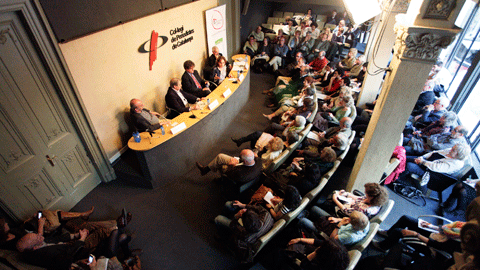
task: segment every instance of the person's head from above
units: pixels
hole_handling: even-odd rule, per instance
[[[182,86],[181,81],[180,79],[176,78],[172,78],[170,81],[170,87],[175,90],[177,91],[180,90]]]
[[[294,26],[293,25],[293,22],[290,18],[287,22],[290,27]]]
[[[340,150],[345,150],[348,144],[348,138],[346,135],[342,133],[337,133],[339,134],[334,135],[332,139],[334,147],[335,147]]]
[[[299,36],[300,38],[301,32],[302,31],[296,30],[294,35],[296,35],[294,36],[298,38]]]
[[[457,143],[451,148],[448,154],[449,157],[459,160],[463,160],[467,158],[470,154],[471,150],[470,146],[469,146],[464,143]]]
[[[342,106],[347,107],[352,107],[354,104],[354,100],[352,96],[345,96],[340,100],[345,104]]]
[[[343,128],[347,128],[347,129],[351,128],[351,126],[353,122],[351,118],[349,117],[343,117],[342,119],[341,117],[340,123],[340,127]]]
[[[283,36],[284,34],[283,29],[279,29],[277,35],[279,36]]]
[[[344,33],[345,28],[344,27],[340,27],[337,33],[335,34],[338,36],[342,36],[343,31]]]
[[[457,118],[457,114],[451,111],[448,111],[444,113],[438,121],[439,121],[440,125],[445,126],[452,126],[455,122]]]
[[[320,51],[318,55],[318,57],[321,61],[322,60],[325,58],[325,53],[326,55],[325,51]]]
[[[268,39],[270,38],[266,37],[263,39],[263,45],[266,46],[268,45],[270,40]]]
[[[352,96],[352,91],[350,87],[346,86],[342,86],[340,89],[339,94],[339,98],[342,98],[346,96]]]
[[[324,33],[320,35],[321,41],[326,41],[328,38],[328,34],[326,33]]]
[[[305,172],[304,174],[305,178],[315,181],[319,180],[321,178],[322,174],[321,175],[320,165],[314,162],[310,162],[305,165]]]
[[[219,68],[223,68],[226,64],[226,60],[224,56],[219,56],[217,59],[216,64]]]
[[[298,133],[291,131],[287,133],[286,140],[288,144],[288,145],[292,145],[293,144],[299,140],[299,137]]]
[[[356,57],[356,56],[358,52],[359,51],[355,48],[351,48],[348,53],[347,56],[347,58],[351,59],[352,58]]]
[[[325,26],[324,30],[327,35],[327,38],[330,33],[331,35],[331,31],[332,32],[330,28],[326,27]]]
[[[369,62],[365,62],[362,66],[362,69],[365,73],[367,71],[368,63]]]
[[[256,43],[256,40],[254,36],[250,36],[249,39],[249,43],[252,45]]]
[[[295,58],[297,62],[302,58],[303,58],[303,56],[302,52],[298,52],[295,54]]]
[[[312,22],[310,26],[312,30],[312,31],[316,29],[318,26],[319,25],[315,22],[313,22],[313,24]]]
[[[279,41],[280,43],[280,47],[283,47],[285,45],[286,39],[285,37],[281,37]]]
[[[337,11],[335,10],[333,10],[331,16],[334,17],[337,15]]]
[[[183,65],[186,72],[187,71],[189,73],[194,73],[194,71],[195,65],[193,61],[189,60],[188,60],[186,61],[185,61]]]
[[[311,36],[312,34],[309,30],[306,34],[305,40],[309,40],[313,37]]]
[[[217,46],[213,46],[212,49],[212,54],[216,57],[218,57],[220,53],[219,52],[219,48]]]
[[[309,97],[314,95],[315,91],[312,87],[308,87],[304,89],[303,92],[305,96]],[[314,79],[311,77],[310,77],[310,78]]]
[[[338,26],[340,28],[344,28],[345,26],[345,20],[340,20]]]
[[[332,63],[331,62],[329,63],[325,66],[325,71],[326,71],[330,72],[333,68],[332,67]]]
[[[144,108],[144,105],[142,101],[138,99],[135,98],[130,101],[130,111],[133,112],[137,113],[141,113]]]
[[[248,166],[254,165],[255,163],[255,157],[253,151],[249,149],[243,149],[240,154],[240,158],[243,163]]]
[[[261,33],[262,31],[262,27],[260,26],[258,26],[255,31],[257,33]]]
[[[347,250],[345,246],[340,243],[335,239],[327,238],[322,242],[321,246],[316,249],[313,254],[313,259],[310,253],[307,257],[311,262],[311,263],[321,268],[317,269],[340,270],[346,270],[350,262],[350,258]]]
[[[274,137],[276,138],[271,139],[268,144],[268,148],[272,150],[273,151],[279,151],[283,150],[284,146],[283,140],[279,137]]]
[[[364,62],[365,64],[366,59],[365,55],[361,55],[356,59],[355,63],[358,65],[363,65]]]
[[[246,231],[250,233],[255,233],[259,231],[261,229],[262,223],[261,219],[255,211],[248,209],[243,213],[242,217],[243,225]]]
[[[307,75],[309,71],[309,69],[307,65],[302,65],[305,63],[301,62],[298,62],[301,64],[300,71],[300,76],[302,77]]]
[[[27,251],[29,251],[37,249],[42,246],[44,239],[42,235],[34,233],[28,233],[20,239],[19,240],[16,245],[18,251],[22,252]]]
[[[6,219],[0,218],[0,243],[6,242],[8,238],[8,234],[10,229],[8,223],[4,220]]]
[[[310,7],[307,11],[306,15],[307,15],[311,16],[312,14],[312,10]]]
[[[450,103],[449,99],[445,97],[440,97],[435,101],[433,105],[434,105],[434,110],[437,111],[445,110],[449,105]]]
[[[335,75],[343,77],[345,73],[344,69],[340,68],[337,68],[334,73]],[[336,75],[335,73],[336,71]]]
[[[369,223],[368,217],[364,214],[362,212],[356,211],[354,211],[349,215],[350,223],[355,231],[357,231],[364,230],[367,226]]]
[[[351,82],[349,77],[347,76],[346,75],[343,79],[343,81],[341,85],[341,86],[345,86],[349,87]]]
[[[300,25],[301,25],[301,29],[304,29],[306,26],[306,21],[302,21]]]
[[[291,210],[293,210],[299,206],[302,199],[302,198],[298,190],[294,186],[288,185],[287,186],[285,189],[285,193],[283,201],[283,205],[285,206]]]
[[[320,152],[320,159],[324,162],[330,162],[330,163],[335,161],[337,157],[335,151],[330,147],[324,147]]]
[[[381,206],[385,204],[388,200],[388,193],[384,187],[377,183],[366,183],[364,186],[365,189],[366,203],[372,206]]]
[[[314,110],[315,106],[315,104],[312,98],[304,98],[303,106],[302,106],[300,111],[305,112],[305,111],[312,112]]]
[[[465,224],[462,228],[460,232],[461,248],[466,254],[473,255],[473,262],[476,267],[468,268],[466,269],[479,269],[480,265],[480,227],[477,220],[471,220]]]
[[[305,59],[302,57],[301,56],[298,60],[298,64],[303,65],[305,64]]]
[[[451,135],[452,138],[460,138],[466,136],[468,134],[468,130],[465,126],[459,125],[452,130]]]
[[[294,125],[299,128],[303,128],[305,126],[306,122],[306,121],[305,117],[298,115],[295,117],[295,121]],[[305,101],[307,100],[306,98]],[[305,107],[305,104],[304,105]]]

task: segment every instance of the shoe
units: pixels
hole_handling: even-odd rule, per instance
[[[244,143],[242,141],[238,139],[234,139],[232,136],[231,139],[235,144],[236,142],[237,147],[239,147]]]
[[[209,171],[210,173],[210,168],[208,166],[204,166],[202,165],[198,162],[196,162],[196,165],[197,167],[200,171],[202,176],[206,175]]]
[[[268,115],[264,114],[262,115],[267,118],[269,120],[273,119]]]
[[[122,211],[121,215],[117,218],[117,225],[119,228],[123,228],[127,226],[128,222],[128,217],[127,219],[128,214],[125,208],[123,208]],[[130,221],[131,219],[131,213],[130,215]]]
[[[377,235],[379,235],[386,238],[387,236],[388,238],[388,234],[387,230],[383,230],[379,229],[377,232]]]
[[[371,240],[373,241],[371,242],[374,248],[376,248],[376,249],[381,251],[385,253],[389,251],[384,249],[380,246],[380,241],[375,240]]]
[[[272,108],[275,107],[275,104],[272,103],[272,104],[267,105],[268,108]]]

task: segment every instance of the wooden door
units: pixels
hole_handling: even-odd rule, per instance
[[[99,183],[99,178],[86,153],[81,141],[58,96],[54,82],[40,57],[25,25],[14,12],[0,13],[0,199],[6,208],[19,219],[23,219],[37,210],[46,208],[68,210],[72,207]]]

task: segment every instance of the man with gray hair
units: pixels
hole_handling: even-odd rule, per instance
[[[454,147],[453,146],[459,143],[464,144],[468,144],[465,138],[469,131],[463,126],[459,125],[450,132],[434,134],[429,136],[418,139],[413,138],[404,146],[407,155],[422,155],[428,152],[436,150],[441,150]]]
[[[145,109],[142,101],[134,98],[130,102],[130,115],[134,125],[138,132],[153,131],[159,129],[161,126],[160,122],[159,117],[165,119],[159,113]]]
[[[211,171],[218,171],[225,175],[236,183],[240,184],[247,183],[256,179],[260,176],[262,168],[261,159],[255,155],[253,151],[248,149],[243,149],[240,154],[240,157],[234,157],[221,153],[216,156],[207,166],[204,166],[198,162],[195,163],[200,172],[202,176],[205,175]]]
[[[422,114],[415,116],[416,117],[411,116],[407,122],[406,128],[413,126],[418,127],[426,126],[435,121],[439,120],[442,115],[446,112],[446,109],[449,105],[450,101],[445,97],[440,97],[433,104],[425,106],[423,110]]]

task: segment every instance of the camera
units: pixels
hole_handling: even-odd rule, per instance
[[[95,257],[94,255],[90,254],[88,258],[88,262],[87,265],[90,265],[93,261]]]
[[[37,213],[37,217],[38,219],[42,218],[43,214],[42,215],[42,211],[38,211]]]

